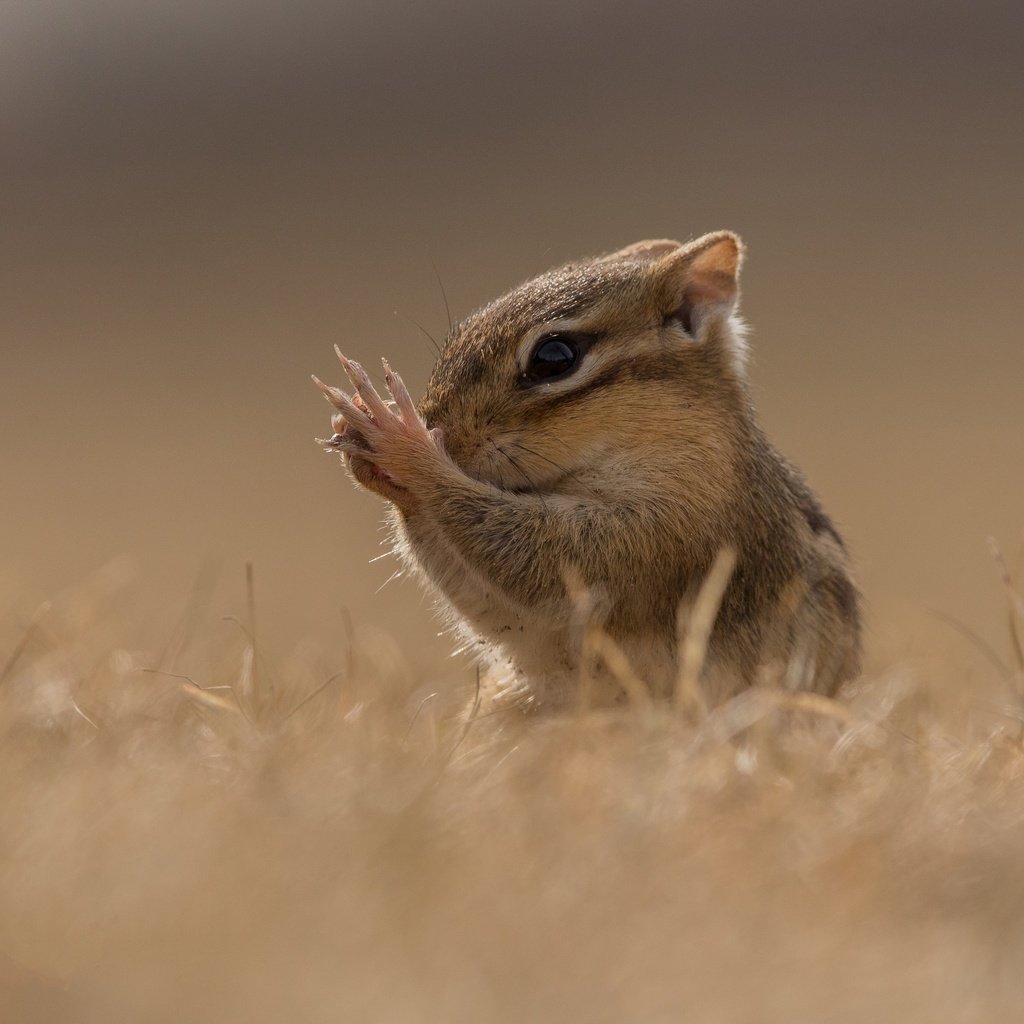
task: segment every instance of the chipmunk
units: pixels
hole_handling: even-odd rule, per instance
[[[592,594],[593,613],[652,695],[670,695],[680,671],[679,609],[691,606],[720,551],[734,552],[734,562],[706,648],[702,682],[713,701],[761,680],[772,669],[786,684],[830,694],[859,671],[859,601],[842,539],[797,470],[776,451],[758,425],[747,381],[744,329],[736,314],[742,242],[724,230],[689,242],[650,240],[545,273],[486,306],[450,329],[418,408],[399,376],[383,363],[392,402],[381,399],[362,367],[336,351],[355,390],[352,396],[314,379],[337,410],[325,450],[341,453],[354,481],[388,500],[397,553],[437,594],[466,634],[509,666],[537,706],[560,707],[572,701],[585,666],[574,592]],[[620,698],[624,687],[607,666],[597,666],[608,702]]]

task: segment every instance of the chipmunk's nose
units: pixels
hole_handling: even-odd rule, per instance
[[[428,429],[445,426],[444,419],[442,412],[445,407],[444,401],[438,401],[437,396],[431,395],[424,395],[418,406],[418,412]]]

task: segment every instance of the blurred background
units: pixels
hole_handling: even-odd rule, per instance
[[[0,461],[5,486],[0,526],[0,594],[21,615],[113,562],[127,584],[138,643],[163,636],[205,565],[220,575],[214,608],[228,612],[244,601],[244,563],[255,564],[261,633],[288,647],[307,637],[334,644],[346,607],[358,625],[384,625],[423,657],[447,651],[414,583],[384,584],[395,566],[377,561],[381,507],[312,443],[328,430],[328,410],[308,374],[339,382],[333,343],[372,366],[386,354],[418,391],[426,381],[434,351],[413,321],[440,339],[448,326],[439,278],[456,317],[549,266],[648,237],[685,237],[731,227],[749,243],[742,307],[753,328],[756,394],[768,432],[805,471],[848,536],[868,599],[874,651],[910,649],[935,608],[1002,645],[1004,601],[985,541],[993,534],[1012,555],[1024,538],[1022,260],[1024,193],[1019,4],[653,2],[583,4],[292,0],[288,2],[31,1],[0,7],[0,381]]]

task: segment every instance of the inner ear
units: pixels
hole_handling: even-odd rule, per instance
[[[679,323],[687,334],[693,335],[693,304],[684,294],[684,299],[682,304],[665,318],[666,323],[674,320]]]
[[[678,320],[686,332],[692,335],[699,320],[709,309],[716,307],[724,311],[732,310],[738,293],[735,278],[730,282],[716,274],[707,279],[700,278],[691,281],[685,286],[680,304],[674,309],[668,318]]]
[[[662,259],[660,268],[667,285],[666,295],[667,319],[676,319],[688,334],[694,337],[702,321],[709,313],[716,312],[728,315],[735,306],[738,296],[738,275],[742,252],[738,237],[729,232],[719,232],[702,238]]]

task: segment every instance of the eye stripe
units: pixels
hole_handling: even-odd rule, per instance
[[[529,403],[525,403],[521,411],[524,420],[539,419],[555,408],[564,408],[574,402],[585,399],[597,392],[615,385],[624,380],[661,382],[671,375],[662,360],[648,359],[623,358],[608,362],[589,377],[585,377],[574,384],[574,378],[567,379],[565,388],[549,394],[541,387],[531,393]]]

